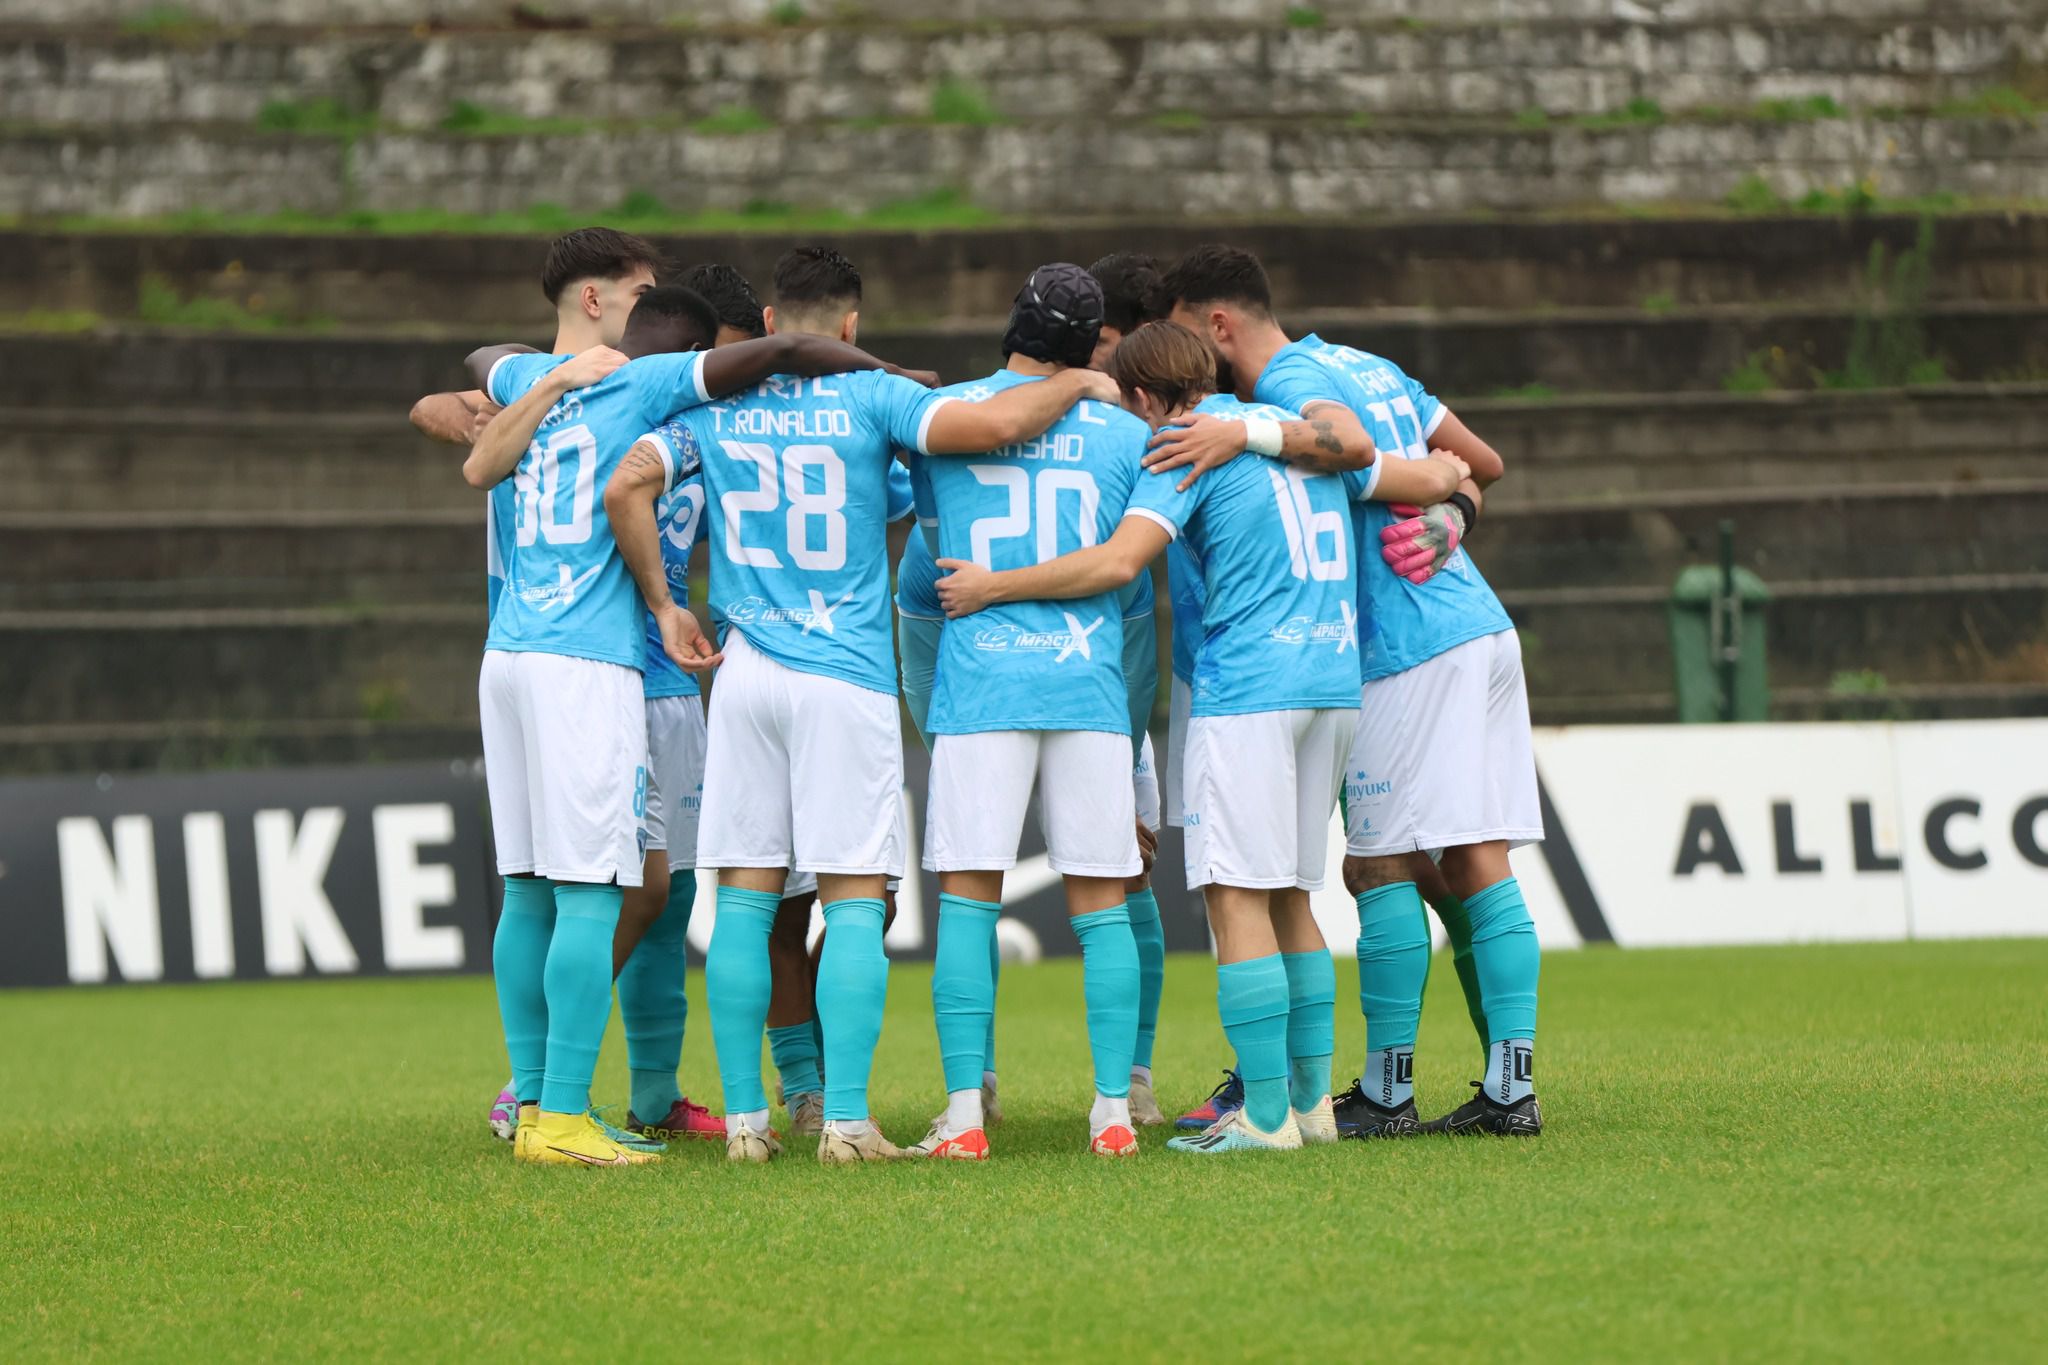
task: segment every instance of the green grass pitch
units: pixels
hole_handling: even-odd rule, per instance
[[[1112,1164],[1085,1156],[1086,1053],[1077,961],[1009,970],[1001,983],[999,1054],[1008,1119],[989,1165],[822,1169],[803,1151],[765,1168],[729,1169],[708,1143],[631,1172],[517,1168],[481,1122],[504,1067],[488,980],[346,982],[0,995],[0,1088],[14,1117],[0,1159],[0,1356],[8,1360],[387,1358],[1077,1359],[1349,1359],[1414,1350],[1501,1359],[2035,1359],[2048,1328],[2048,941],[1551,955],[1546,959],[1539,1073],[1549,1130],[1537,1141],[1431,1139],[1206,1160],[1169,1155],[1151,1129],[1140,1160]],[[874,1097],[890,1135],[914,1141],[941,1100],[925,970],[895,973]],[[1203,1097],[1224,1056],[1206,960],[1171,961],[1156,1066],[1162,1102],[1184,1107]],[[1417,1074],[1426,1111],[1461,1101],[1479,1053],[1442,957],[1437,960]],[[718,1098],[696,972],[684,1081],[704,1100]],[[1339,1085],[1356,1069],[1363,1043],[1349,964],[1340,959]],[[599,1075],[600,1100],[624,1096],[616,1027]]]

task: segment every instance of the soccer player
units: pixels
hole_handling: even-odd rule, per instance
[[[1157,901],[1151,887],[1151,862],[1164,815],[1159,771],[1149,730],[1159,681],[1159,658],[1152,574],[1142,572],[1123,593],[1124,637],[1123,667],[1137,753],[1134,777],[1143,871],[1126,885],[1126,901],[1138,952],[1141,983],[1137,1043],[1134,1053],[1129,1099],[1132,1120],[1141,1125],[1162,1125],[1167,1121],[1156,1100],[1151,1069],[1164,973],[1165,941]],[[1125,252],[1104,256],[1088,268],[1103,291],[1103,321],[1089,367],[1106,372],[1109,358],[1122,338],[1146,323],[1165,317],[1157,260],[1147,254]],[[1178,757],[1168,769],[1168,780],[1178,778]]]
[[[640,296],[616,352],[603,347],[572,359],[486,347],[469,358],[490,400],[504,409],[483,432],[463,468],[473,485],[489,489],[516,469],[515,535],[479,681],[488,788],[505,899],[493,950],[500,1002],[520,1107],[514,1155],[534,1162],[618,1166],[653,1155],[629,1150],[598,1128],[588,1114],[589,1082],[609,1011],[614,941],[624,890],[643,880],[639,823],[646,813],[647,729],[643,694],[644,629],[607,520],[596,506],[596,490],[639,434],[680,408],[794,365],[812,372],[879,363],[852,348],[814,338],[768,339],[701,356],[717,327],[710,305],[688,291],[655,289]]]
[[[1500,603],[1458,543],[1475,522],[1484,487],[1504,472],[1499,456],[1422,386],[1385,359],[1309,336],[1291,341],[1272,316],[1268,283],[1256,257],[1228,246],[1197,247],[1167,274],[1175,317],[1206,335],[1234,372],[1239,392],[1323,418],[1339,411],[1366,423],[1387,464],[1423,459],[1434,445],[1462,457],[1472,474],[1440,509],[1401,520],[1385,505],[1356,507],[1363,711],[1348,770],[1346,886],[1359,900],[1361,1001],[1368,1027],[1368,1061],[1339,1121],[1351,1136],[1404,1136],[1421,1130],[1530,1136],[1541,1130],[1541,1115],[1532,1085],[1539,960],[1535,931],[1508,862],[1509,849],[1543,838],[1518,637]],[[1430,1124],[1419,1124],[1413,1099],[1412,1054],[1430,946],[1421,890],[1437,880],[1428,855],[1440,851],[1442,889],[1432,888],[1470,1004],[1476,995],[1488,1046],[1486,1076],[1475,1099]],[[1185,433],[1175,457],[1201,466],[1241,446],[1243,430],[1221,422]]]
[[[719,325],[714,347],[721,347],[767,335],[763,306],[753,286],[735,267],[720,263],[704,263],[684,271],[674,282],[699,294],[716,310]]]
[[[992,574],[971,563],[942,558],[940,593],[951,616],[1010,600],[1083,595],[1120,584],[1152,561],[1172,538],[1184,538],[1205,579],[1205,637],[1197,664],[1183,792],[1188,884],[1203,888],[1218,952],[1218,1005],[1245,1087],[1245,1101],[1201,1134],[1172,1139],[1169,1149],[1202,1154],[1289,1149],[1337,1138],[1328,1090],[1335,975],[1307,901],[1322,882],[1328,822],[1356,719],[1355,584],[1346,500],[1370,495],[1385,471],[1375,462],[1337,478],[1256,456],[1230,462],[1191,482],[1162,473],[1142,479],[1116,532],[1104,543],[1032,567]],[[1155,429],[1200,411],[1246,423],[1260,448],[1280,449],[1294,413],[1215,394],[1216,366],[1206,343],[1181,327],[1165,322],[1140,329],[1120,345],[1110,363],[1127,407]],[[1429,503],[1454,489],[1463,466],[1432,460],[1402,474],[1397,484]]]
[[[760,1043],[771,994],[767,944],[789,869],[817,874],[827,929],[816,1002],[824,1041],[825,1120],[817,1155],[830,1164],[901,1156],[869,1119],[867,1088],[886,992],[882,894],[886,877],[902,875],[901,757],[883,527],[888,469],[898,448],[926,453],[989,450],[1041,433],[1081,397],[1101,394],[1099,378],[1065,374],[977,402],[937,399],[906,379],[865,373],[810,380],[775,376],[741,399],[690,410],[681,421],[702,463],[711,517],[711,603],[724,620],[720,676],[710,726],[699,864],[719,868],[718,917],[706,965],[708,999],[726,1100],[729,1159],[765,1162],[777,1152],[761,1078]],[[662,578],[652,502],[681,472],[641,452],[627,457],[605,493],[625,557],[675,656],[701,667],[708,647],[692,615],[675,604]],[[839,252],[802,248],[778,265],[774,325],[780,334],[840,335],[857,309],[858,274]]]
[[[567,357],[599,346],[617,347],[634,304],[653,287],[664,262],[659,252],[643,239],[599,226],[569,232],[551,243],[541,274],[542,292],[556,312],[557,330],[550,353]],[[445,443],[472,446],[499,409],[481,389],[426,395],[412,408],[411,421],[422,433]],[[493,485],[486,499],[487,610],[496,612],[515,529],[519,499],[512,480]],[[634,950],[643,927],[662,911],[655,870],[662,860],[650,855],[643,875],[646,883],[622,910],[613,959],[622,964]],[[509,1078],[490,1107],[489,1124],[496,1137],[513,1140],[519,1102]],[[646,1031],[637,1008],[639,994],[631,991],[621,1003],[628,1034]]]
[[[1051,866],[1064,876],[1070,922],[1083,948],[1084,986],[1096,1095],[1089,1117],[1089,1151],[1111,1158],[1139,1151],[1128,1101],[1138,1022],[1139,965],[1124,883],[1142,868],[1136,837],[1131,713],[1122,671],[1123,609],[1114,591],[1069,603],[1020,602],[943,632],[927,727],[935,734],[924,864],[938,874],[941,894],[932,993],[949,1104],[914,1151],[935,1158],[983,1160],[991,1153],[984,1126],[982,1081],[996,986],[991,964],[1005,872],[1013,867],[1034,785]],[[965,460],[918,459],[915,476],[929,486],[941,552],[997,569],[1034,564],[1110,536],[1139,472],[1147,431],[1117,407],[1082,401],[1040,437]],[[1005,369],[946,394],[1001,393],[1087,364],[1104,311],[1101,287],[1086,270],[1064,263],[1039,267],[1018,292],[1003,339]]]
[[[1126,904],[1138,950],[1140,975],[1139,1020],[1128,1097],[1132,1120],[1141,1125],[1165,1123],[1152,1087],[1151,1063],[1164,970],[1164,935],[1150,881],[1151,860],[1162,818],[1160,786],[1148,725],[1157,691],[1158,661],[1153,584],[1145,573],[1119,593],[1123,640],[1122,663],[1135,757],[1132,772],[1138,837],[1143,870],[1126,885]],[[934,588],[938,576],[930,535],[912,535],[897,569],[898,634],[904,703],[928,752],[935,741],[927,723],[945,615]],[[1103,372],[1111,346],[1103,344],[1163,315],[1156,262],[1140,253],[1120,253],[1102,258],[1089,268],[1103,293],[1103,322],[1088,367]],[[1001,1122],[995,1054],[994,1016],[991,1010],[982,1071],[982,1108],[986,1125]],[[991,982],[1000,982],[1000,949],[991,937]]]

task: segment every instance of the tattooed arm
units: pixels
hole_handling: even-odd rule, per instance
[[[1315,473],[1337,474],[1368,467],[1376,457],[1374,443],[1355,414],[1340,402],[1319,400],[1304,405],[1301,419],[1278,422],[1282,443],[1276,458]],[[1161,429],[1153,436],[1143,465],[1155,473],[1191,465],[1179,487],[1185,489],[1204,473],[1236,457],[1246,449],[1247,427],[1243,421],[1196,413],[1179,425]]]
[[[633,446],[611,476],[604,493],[604,508],[621,555],[659,627],[665,652],[680,667],[692,673],[706,671],[722,659],[691,612],[676,605],[667,580],[654,508],[667,483],[667,467],[650,441],[642,439]]]

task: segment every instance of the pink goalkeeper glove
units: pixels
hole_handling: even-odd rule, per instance
[[[1382,529],[1380,534],[1382,558],[1396,575],[1414,584],[1423,583],[1435,574],[1458,548],[1466,527],[1457,509],[1451,503],[1440,503],[1425,509],[1406,504],[1392,504],[1390,510],[1406,518]]]

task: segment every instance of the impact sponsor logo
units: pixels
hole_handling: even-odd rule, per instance
[[[1339,654],[1358,647],[1355,610],[1349,603],[1342,603],[1340,619],[1333,621],[1320,620],[1307,614],[1296,615],[1268,631],[1268,639],[1274,643],[1297,647],[1333,646]]]
[[[802,607],[775,605],[754,594],[727,605],[724,614],[729,622],[742,626],[797,626],[805,636],[818,631],[828,635],[836,634],[835,612],[855,599],[851,591],[828,603],[821,592],[812,588],[809,592],[810,605]]]
[[[1063,631],[1030,631],[1009,622],[981,628],[973,636],[973,646],[978,650],[993,652],[1024,651],[1055,652],[1054,663],[1062,663],[1077,655],[1084,661],[1092,660],[1091,639],[1106,618],[1099,615],[1084,626],[1072,612],[1062,612],[1067,628]]]
[[[567,564],[559,565],[559,579],[553,584],[531,583],[523,579],[518,581],[514,594],[523,604],[543,613],[573,605],[578,598],[581,589],[598,575],[604,566],[601,562],[578,574],[573,574]]]

